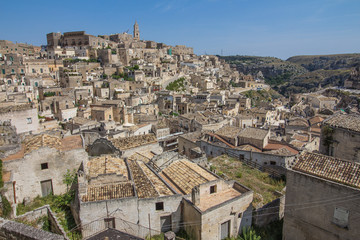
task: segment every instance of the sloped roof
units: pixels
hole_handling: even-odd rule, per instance
[[[257,128],[246,128],[242,130],[238,135],[240,137],[252,138],[254,139],[263,140],[269,132],[268,130]]]
[[[22,144],[21,148],[18,152],[7,157],[2,160],[6,161],[9,160],[13,160],[22,158],[33,151],[38,149],[42,147],[47,147],[56,149],[60,151],[66,151],[83,148],[83,142],[81,136],[79,135],[68,136],[63,138],[56,136],[45,134],[30,136],[25,139]]]
[[[336,127],[352,130],[353,131],[360,132],[360,114],[340,114],[333,116],[325,120],[324,123],[331,126]]]
[[[242,130],[242,129],[237,127],[231,126],[225,126],[221,128],[215,132],[215,134],[226,137],[232,138],[236,138],[238,135]]]
[[[169,166],[162,171],[162,173],[165,177],[165,180],[176,186],[176,189],[180,190],[184,194],[189,194],[195,186],[217,179],[216,177],[202,168],[196,164],[190,161],[184,159],[174,162]]]
[[[298,157],[298,160],[293,169],[294,170],[302,172],[322,178],[354,187],[360,188],[360,164],[351,162],[336,158],[324,155],[314,153],[304,152]]]
[[[87,192],[87,194],[82,196],[82,202],[106,200],[122,198],[135,196],[132,184],[129,182],[123,182],[123,183],[101,186],[89,186]]]
[[[154,134],[148,134],[144,135],[140,135],[123,138],[111,139],[111,141],[116,148],[120,150],[124,150],[133,148],[157,142],[157,140]]]

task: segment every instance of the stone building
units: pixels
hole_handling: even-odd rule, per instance
[[[329,240],[350,239],[357,239],[360,235],[360,229],[357,227],[360,225],[359,210],[359,200],[360,186],[359,182],[360,168],[359,164],[315,153],[303,152],[298,158],[297,162],[293,169],[288,171],[286,183],[286,197],[285,212],[283,230],[283,240],[316,240],[325,239]]]
[[[0,121],[4,122],[5,121],[10,121],[12,125],[16,127],[16,130],[18,134],[24,133],[28,133],[30,132],[35,133],[39,130],[39,126],[38,113],[37,109],[32,107],[32,105],[28,104],[24,104],[20,105],[14,105],[6,107],[1,107],[0,110]]]
[[[82,224],[82,236],[86,237],[102,230],[109,226],[121,231],[125,228],[127,233],[139,237],[145,237],[150,233],[150,229],[143,227],[151,225],[152,234],[157,233],[171,231],[177,232],[181,226],[186,226],[184,230],[200,239],[209,239],[209,234],[219,236],[235,236],[239,234],[242,226],[251,226],[251,213],[252,191],[235,182],[227,182],[196,164],[185,159],[176,160],[161,169],[150,163],[148,158],[140,154],[136,153],[125,159],[109,155],[104,155],[92,159],[83,165],[84,169],[79,174],[78,192],[75,202],[72,207],[77,222]],[[193,221],[199,223],[194,226]],[[137,227],[128,227],[136,224]]]
[[[253,192],[247,188],[234,181],[228,183],[220,179],[197,185],[199,186],[193,188],[191,194],[191,201],[184,198],[183,201],[183,220],[186,225],[187,221],[191,223],[195,222],[198,224],[189,224],[184,227],[187,233],[195,239],[222,239],[231,237],[235,237],[241,234],[243,228],[250,227],[251,225]]]
[[[113,110],[111,106],[92,106],[91,109],[91,119],[101,122],[99,121],[111,121],[114,119]]]
[[[135,21],[133,33],[133,38],[135,41],[139,41],[140,39],[139,25],[138,25],[137,21]]]
[[[181,211],[179,207],[182,199],[182,195],[178,193],[144,162],[139,159],[143,158],[137,154],[126,160],[109,155],[105,155],[91,159],[88,163],[84,164],[84,172],[79,173],[79,190],[76,199],[76,204],[74,210],[78,223],[82,223],[82,236],[86,237],[106,228],[107,224],[111,224],[112,228],[118,229],[122,229],[127,226],[121,226],[124,222],[119,219],[123,219],[131,223],[143,226],[150,226],[156,232],[172,230],[177,231],[181,220]],[[149,230],[143,233],[136,228],[134,229],[127,229],[127,233],[143,238],[149,234]],[[111,213],[110,217],[105,219],[101,217],[106,215]]]
[[[1,58],[5,56],[5,54],[14,53],[21,54],[19,55],[26,56],[35,56],[37,52],[37,48],[35,46],[22,43],[14,43],[10,41],[6,40],[0,40],[0,58]]]
[[[202,154],[202,152],[200,148],[197,143],[197,142],[201,136],[202,135],[200,131],[195,131],[197,132],[192,132],[181,135],[178,138],[178,150],[180,154],[185,155],[189,158],[192,159],[200,157]]]
[[[77,170],[84,159],[87,159],[88,156],[83,147],[83,142],[81,136],[77,135],[62,138],[45,134],[32,136],[25,139],[19,151],[3,159],[4,185],[6,189],[5,195],[11,203],[15,204],[19,202],[28,201],[38,196],[45,196],[51,193],[56,194],[61,194],[65,192],[67,187],[63,182],[63,177],[67,170]]]
[[[322,122],[321,130],[320,145],[320,153],[335,157],[349,160],[357,162],[360,162],[360,114],[350,114],[348,115],[338,114],[327,119]]]
[[[89,154],[93,156],[98,156],[102,154],[116,154],[124,158],[130,156],[135,153],[141,153],[145,154],[149,153],[153,155],[156,154],[161,154],[162,150],[154,134],[146,134],[144,135],[140,135],[128,137],[111,139],[109,140],[101,138],[96,140],[89,148]]]
[[[73,32],[65,32],[64,34],[58,33],[51,33],[47,34],[47,43],[49,47],[58,47],[56,46],[66,47],[70,46],[72,47],[76,47],[80,49],[83,48],[93,48],[97,49],[102,48],[106,48],[111,42],[104,39],[100,37],[96,37],[92,35],[86,34],[85,31],[75,31]]]

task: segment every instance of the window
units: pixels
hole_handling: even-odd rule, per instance
[[[32,73],[36,73],[35,69],[32,69]]]
[[[43,73],[43,69],[41,68],[40,67],[40,72]]]
[[[106,218],[104,219],[105,227],[108,228],[115,228],[115,218],[113,217],[111,218]]]
[[[243,154],[240,154],[239,156],[239,160],[244,160],[245,158]]]
[[[270,161],[270,165],[276,165],[276,162],[274,161]]]
[[[217,189],[217,186],[215,185],[211,186],[210,187],[210,194],[216,193]]]
[[[31,117],[26,119],[27,120],[27,124],[32,124],[32,118]]]
[[[48,163],[42,163],[41,166],[41,170],[48,169]]]
[[[238,216],[238,218],[242,218],[243,217],[243,213],[239,213]]]
[[[2,74],[5,74],[5,69],[2,69]]]
[[[157,202],[156,205],[156,209],[157,211],[161,211],[164,210],[164,206],[163,202]]]
[[[13,69],[10,71],[13,73],[16,71]]]

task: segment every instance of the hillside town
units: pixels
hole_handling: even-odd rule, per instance
[[[39,46],[0,40],[0,116],[1,200],[0,239],[164,239],[168,240],[181,239],[235,239],[242,234],[260,229],[276,235],[285,240],[360,239],[359,197],[360,191],[360,76],[359,66],[354,66],[342,89],[332,88],[319,88],[317,92],[295,93],[287,97],[274,93],[261,71],[247,75],[217,55],[195,55],[192,47],[181,45],[173,46],[149,40],[143,40],[139,24],[135,22],[132,35],[127,32],[94,36],[83,31],[46,33],[46,45]]]

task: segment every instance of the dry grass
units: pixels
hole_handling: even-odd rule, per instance
[[[253,169],[244,164],[240,161],[234,158],[232,158],[226,155],[223,155],[209,160],[212,165],[212,169],[215,169],[219,175],[224,174],[229,178],[235,180],[240,183],[254,191],[254,198],[253,203],[260,206],[270,202],[279,197],[276,191],[281,192],[287,183],[281,180],[276,180],[268,176],[268,174],[260,171],[256,169]]]

